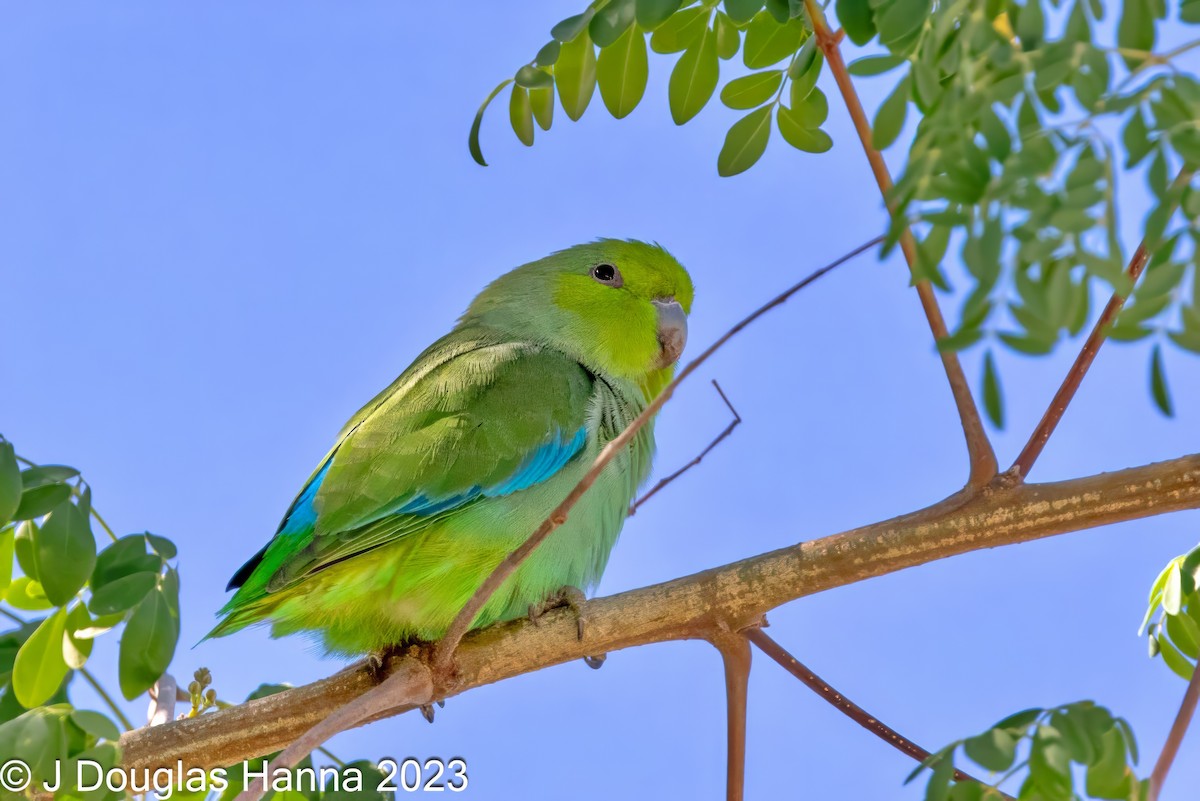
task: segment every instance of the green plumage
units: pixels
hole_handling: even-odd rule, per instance
[[[602,448],[630,422],[669,379],[682,342],[679,326],[693,299],[690,278],[669,253],[644,243],[607,240],[561,252],[503,275],[477,297],[459,323],[349,421],[292,506],[272,541],[230,581],[237,588],[212,636],[220,636],[255,623],[270,622],[274,636],[303,632],[318,634],[330,652],[363,653],[411,638],[436,639],[494,566],[529,535],[577,483]],[[654,446],[650,425],[609,466],[562,524],[497,592],[476,619],[476,627],[518,616],[565,585],[589,588],[598,581],[639,484],[647,477]]]

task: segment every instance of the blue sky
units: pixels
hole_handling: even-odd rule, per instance
[[[878,233],[885,217],[841,104],[831,102],[831,153],[804,156],[776,140],[749,174],[719,180],[715,154],[735,114],[716,104],[679,129],[665,107],[669,60],[655,57],[646,101],[625,121],[612,121],[596,100],[581,123],[556,125],[528,151],[507,130],[504,103],[484,121],[485,170],[469,160],[465,135],[480,99],[544,42],[549,25],[577,9],[560,3],[471,3],[458,13],[387,2],[125,3],[100,5],[7,4],[0,13],[0,249],[8,340],[0,352],[0,428],[27,457],[82,467],[104,515],[122,532],[149,529],[179,543],[184,621],[175,675],[209,666],[222,697],[237,701],[262,682],[308,682],[340,668],[297,639],[273,641],[257,630],[187,649],[210,627],[229,574],[260,546],[344,420],[450,326],[474,293],[496,274],[558,248],[603,235],[659,240],[689,267],[697,285],[690,354],[779,288]],[[960,431],[923,318],[900,261],[865,258],[843,268],[731,342],[666,408],[659,427],[659,474],[689,459],[728,419],[707,378],[720,379],[746,422],[702,467],[658,497],[627,525],[599,591],[612,594],[915,509],[956,490],[966,473]],[[1184,688],[1135,637],[1149,583],[1167,559],[1196,544],[1199,515],[1190,512],[956,558],[802,600],[770,614],[771,634],[846,694],[918,742],[935,748],[1021,708],[1093,697],[1134,722],[1148,772]],[[465,756],[474,798],[721,798],[725,727],[718,656],[704,644],[682,642],[614,653],[600,672],[570,663],[451,699],[432,727],[413,714],[339,736],[330,747],[342,757]],[[758,656],[751,683],[748,797],[920,798],[921,790],[899,786],[912,765]],[[1195,452],[1200,374],[1194,355],[1166,353],[1179,414],[1163,420],[1148,398],[1144,347],[1106,347],[1033,475],[1051,481]],[[1071,345],[1050,360],[1000,355],[1010,427],[995,440],[1005,465],[1013,458],[1074,354]],[[1192,734],[1166,796],[1200,784],[1200,735]],[[1131,237],[1145,194],[1133,183],[1121,191]],[[92,656],[99,673],[116,673],[113,641]],[[886,77],[863,84],[868,108],[891,88]],[[978,377],[980,353],[967,353],[966,371]]]

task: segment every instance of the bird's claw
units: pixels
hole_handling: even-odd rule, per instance
[[[586,602],[586,597],[580,589],[572,586],[564,586],[538,604],[530,604],[528,614],[530,621],[535,625],[540,625],[540,618],[550,611],[557,608],[569,608],[576,619],[577,639],[583,641],[586,629],[586,618],[583,607]]]

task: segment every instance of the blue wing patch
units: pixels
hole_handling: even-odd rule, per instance
[[[489,487],[475,486],[464,492],[446,498],[433,498],[423,495],[418,495],[379,513],[374,520],[394,514],[431,515],[459,506],[479,497],[498,497],[529,488],[551,477],[584,448],[587,435],[586,428],[580,428],[571,438],[565,438],[559,431],[552,440],[540,446],[521,463],[511,476]],[[330,459],[306,486],[294,504],[278,533],[285,536],[309,532],[315,524],[317,515],[314,500],[334,459]]]
[[[571,439],[565,439],[559,431],[553,440],[542,445],[528,457],[524,461],[511,476],[498,484],[483,490],[483,494],[489,497],[503,496],[520,490],[526,489],[551,477],[584,448],[586,441],[586,428],[580,428]]]
[[[331,457],[326,462],[312,479],[304,488],[299,497],[297,498],[280,528],[278,534],[287,536],[311,531],[317,518],[314,502],[315,497],[333,461]]]

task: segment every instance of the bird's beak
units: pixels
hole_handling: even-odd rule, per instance
[[[657,311],[657,333],[660,346],[660,355],[658,364],[660,368],[669,366],[678,361],[686,344],[687,336],[687,316],[679,302],[672,298],[663,298],[652,301]]]

